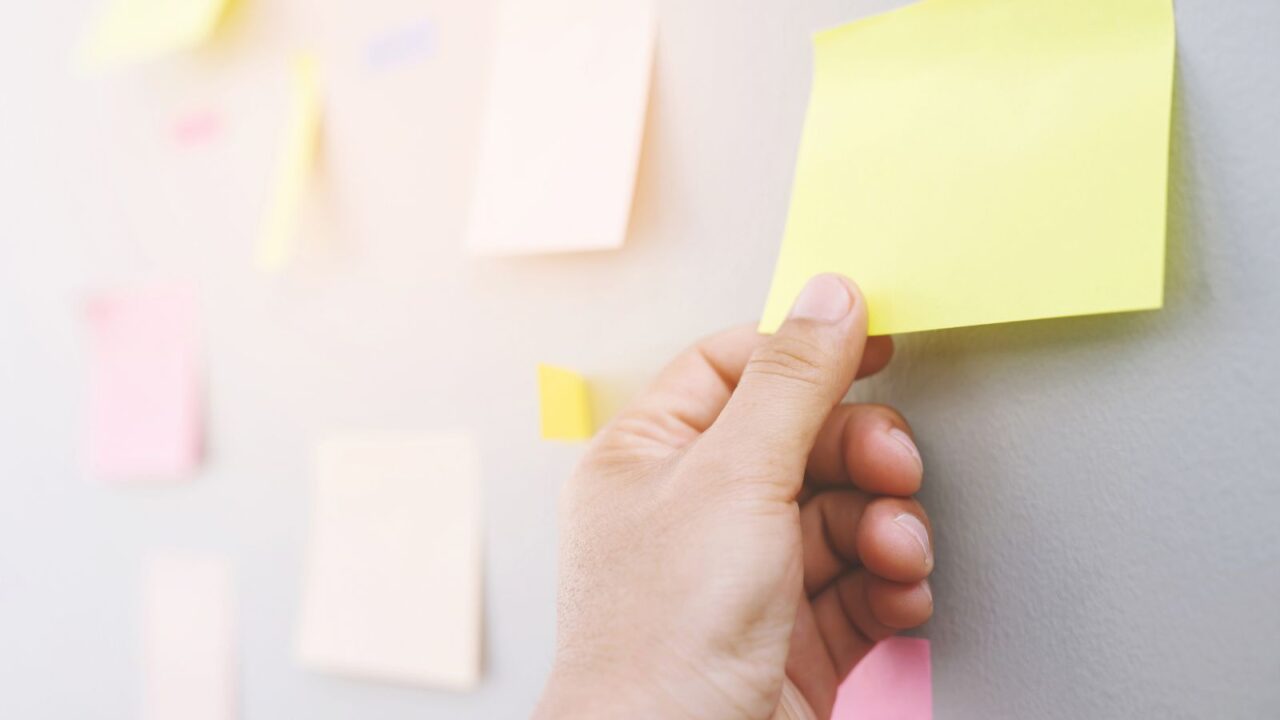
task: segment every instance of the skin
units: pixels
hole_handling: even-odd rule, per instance
[[[907,424],[895,410],[878,405],[842,404],[855,379],[881,370],[893,354],[889,338],[867,339],[866,303],[851,280],[827,274],[807,284],[780,331],[767,338],[745,327],[708,338],[673,361],[632,405],[600,433],[563,491],[557,658],[535,718],[829,718],[839,683],[877,641],[926,621],[934,609],[927,578],[934,566],[928,517],[912,496],[920,489],[923,467]]]

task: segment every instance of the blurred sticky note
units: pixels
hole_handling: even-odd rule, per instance
[[[234,633],[235,605],[231,567],[225,559],[212,555],[170,552],[153,558],[147,571],[144,590],[144,667],[143,720],[234,720],[238,706]]]
[[[841,272],[857,280],[867,298],[873,335],[1022,320],[1157,308],[1163,303],[1166,202],[1175,40],[1172,0],[925,0],[917,4],[817,35],[813,89],[794,182],[789,219],[761,330],[776,330],[807,279],[822,272]]]
[[[309,54],[302,54],[294,58],[291,76],[291,97],[289,115],[276,165],[273,188],[257,249],[256,264],[260,270],[271,271],[282,269],[292,258],[296,249],[300,206],[314,174],[319,146],[322,109],[316,57]]]
[[[927,639],[892,637],[878,643],[854,669],[839,689],[831,720],[932,720],[932,690],[930,645]]]
[[[542,0],[508,0],[500,7],[494,59],[471,210],[469,245],[476,253],[515,254],[619,248],[625,242],[648,100],[655,31],[653,0]]]
[[[86,310],[89,358],[88,431],[88,465],[93,476],[111,480],[172,479],[192,472],[198,463],[201,449],[202,416],[197,333],[197,312],[194,288],[175,286],[104,292],[90,298]]]
[[[194,48],[207,40],[213,33],[225,10],[226,0],[107,0],[107,4],[98,18],[82,51],[82,62],[90,68],[102,68],[120,65]]]
[[[320,446],[300,626],[299,653],[302,663],[315,670],[380,680],[453,689],[470,689],[479,682],[482,603],[478,450],[470,436],[381,433],[334,439]]]
[[[585,380],[578,374],[568,369],[547,365],[539,365],[537,369],[540,404],[541,434],[544,439],[573,441],[590,439],[594,433],[589,390]]]

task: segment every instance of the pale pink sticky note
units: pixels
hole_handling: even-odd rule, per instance
[[[87,310],[89,355],[88,461],[93,476],[114,480],[169,479],[190,473],[199,461],[201,424],[195,293],[189,286],[171,286],[102,293],[90,299]]]
[[[175,142],[182,146],[196,146],[210,141],[218,135],[222,128],[222,121],[220,116],[212,110],[199,110],[182,115],[175,120],[172,131]]]
[[[928,639],[893,637],[878,643],[873,649],[855,668],[840,688],[831,720],[932,720],[932,693],[930,644]]]
[[[374,432],[334,438],[320,445],[299,625],[298,655],[303,665],[318,671],[386,681],[458,690],[473,690],[481,679],[481,628],[483,613],[479,450],[471,436],[414,432]]]
[[[655,31],[654,0],[506,0],[499,10],[494,58],[471,209],[469,247],[479,253],[514,254],[618,248],[625,241],[648,100]]]
[[[142,717],[146,720],[234,720],[237,700],[234,643],[234,599],[232,573],[229,563],[220,556],[190,553],[166,553],[151,559],[144,587],[143,690]]]

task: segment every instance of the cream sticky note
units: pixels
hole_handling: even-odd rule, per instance
[[[296,250],[299,212],[305,193],[313,178],[319,148],[322,107],[316,57],[302,53],[294,59],[291,78],[291,99],[288,119],[279,154],[268,208],[257,247],[256,263],[259,270],[272,271],[282,269],[292,258]]]
[[[793,186],[790,214],[761,330],[776,330],[807,279],[822,272],[840,272],[857,280],[867,297],[872,335],[1022,320],[1157,308],[1163,302],[1166,202],[1175,40],[1172,0],[926,0],[920,3],[817,35],[814,83]]]
[[[379,680],[462,690],[479,683],[482,598],[478,451],[470,436],[383,433],[334,439],[320,446],[300,623],[299,654],[301,662],[312,669]]]
[[[91,297],[85,310],[88,338],[88,465],[92,476],[112,480],[173,479],[193,472],[201,453],[202,413],[195,291],[187,286],[173,286],[106,292]]]
[[[166,553],[152,558],[145,578],[143,630],[143,719],[148,720],[234,720],[238,706],[234,633],[235,608],[232,573],[227,561],[219,556],[191,553]]]
[[[547,365],[539,365],[537,370],[540,405],[541,433],[544,439],[574,441],[590,439],[594,432],[589,389],[584,379],[578,374],[568,369]]]
[[[493,64],[470,214],[469,247],[480,253],[513,254],[618,248],[625,240],[647,107],[655,32],[654,0],[542,0],[508,0],[500,7]]]
[[[102,68],[120,65],[197,47],[211,36],[224,13],[227,0],[109,0],[81,51],[81,62],[89,68]]]
[[[892,637],[878,643],[854,669],[839,689],[831,720],[932,720],[932,692],[930,644],[927,639]]]

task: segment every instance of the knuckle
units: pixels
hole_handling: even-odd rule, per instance
[[[744,374],[775,378],[787,383],[811,387],[824,387],[829,381],[831,371],[824,359],[826,354],[820,345],[804,338],[776,336],[773,340],[757,349],[748,362]]]

